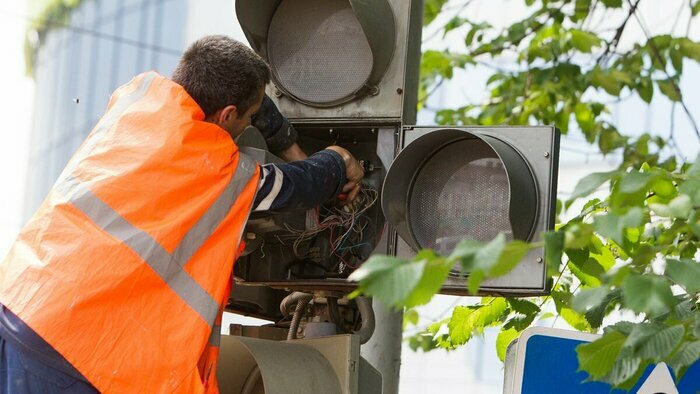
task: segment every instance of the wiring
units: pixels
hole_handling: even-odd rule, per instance
[[[349,269],[355,269],[366,257],[367,251],[376,240],[374,221],[368,211],[378,202],[379,194],[377,190],[364,184],[361,191],[353,202],[346,205],[330,204],[322,206],[312,211],[307,217],[307,224],[305,230],[297,229],[285,224],[286,233],[278,235],[277,239],[282,243],[287,245],[291,244],[294,255],[297,259],[286,266],[292,276],[308,278],[321,276],[330,277],[341,277],[346,276]],[[316,273],[312,275],[302,275],[292,269],[296,267],[310,268]]]

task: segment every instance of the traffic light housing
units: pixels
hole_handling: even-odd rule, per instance
[[[556,204],[556,185],[558,165],[559,131],[553,127],[407,127],[403,129],[399,143],[400,150],[385,178],[382,197],[383,212],[398,234],[394,243],[396,254],[407,258],[420,249],[432,249],[443,254],[449,254],[461,239],[472,239],[486,243],[502,232],[508,240],[537,241],[539,234],[554,227]],[[544,257],[544,248],[537,248],[530,251],[515,269],[505,276],[484,281],[479,291],[485,293],[520,295],[533,295],[547,293],[548,287]],[[441,292],[452,294],[465,294],[464,273],[457,267],[450,274]]]
[[[337,238],[343,228],[315,233],[312,237],[299,236],[313,226],[315,213],[301,212],[278,216],[253,216],[246,231],[247,253],[236,264],[234,274],[239,285],[266,286],[277,289],[318,290],[347,293],[356,287],[345,278],[372,254],[387,254],[410,258],[421,248],[432,248],[445,253],[465,236],[486,242],[502,231],[508,239],[537,240],[541,232],[553,228],[560,132],[552,127],[415,127],[423,8],[421,1],[388,0],[237,0],[236,8],[240,24],[253,49],[270,63],[274,82],[266,91],[299,133],[298,145],[309,155],[330,145],[342,145],[373,169],[365,177],[364,188],[377,191],[377,202],[363,212],[363,231],[348,232],[355,238]],[[548,293],[543,249],[534,249],[509,275],[484,282],[479,292],[487,294],[534,295]],[[467,295],[464,275],[454,270],[441,292]],[[252,295],[245,303],[248,313],[263,317],[272,313],[259,303],[259,313],[250,313]],[[253,147],[261,161],[270,161],[262,146]],[[333,205],[324,205],[315,215],[328,216]],[[240,303],[234,292],[231,306],[235,310]],[[299,237],[289,237],[291,227]]]
[[[396,35],[396,26],[392,8],[386,0],[298,0],[237,0],[236,10],[241,25],[252,47],[268,61],[276,87],[283,94],[301,103],[314,107],[333,107],[378,92],[379,84],[386,72],[394,54]]]

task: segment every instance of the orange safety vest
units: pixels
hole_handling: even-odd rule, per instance
[[[253,203],[260,171],[256,162],[240,153],[227,131],[204,120],[204,113],[182,87],[153,72],[140,75],[114,93],[104,116],[68,164],[41,207],[22,230],[5,261],[0,266],[0,301],[53,347],[102,392],[218,392],[215,376],[221,313],[229,294],[233,264],[238,256],[242,233]]]

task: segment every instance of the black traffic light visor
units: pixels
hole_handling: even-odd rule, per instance
[[[461,239],[470,238],[482,241],[488,241],[502,231],[507,238],[528,241],[533,237],[538,210],[538,191],[532,170],[521,154],[507,143],[490,135],[455,129],[440,129],[422,136],[407,145],[395,159],[385,179],[382,192],[382,207],[385,215],[403,239],[415,250],[429,248],[448,254]]]
[[[389,66],[394,52],[396,37],[396,23],[390,4],[385,0],[236,0],[236,11],[240,24],[253,49],[270,63],[276,85],[281,91],[303,103],[319,107],[335,106],[365,94],[380,81]]]

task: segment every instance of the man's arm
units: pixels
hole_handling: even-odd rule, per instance
[[[307,209],[317,206],[326,201],[335,198],[341,193],[347,193],[347,202],[352,201],[359,191],[360,183],[364,173],[358,161],[344,148],[333,146],[319,152],[304,160],[283,164],[270,164],[262,166],[262,173],[253,207],[253,211],[273,211],[277,212]]]
[[[265,139],[270,152],[288,162],[306,159],[306,155],[296,143],[298,134],[294,128],[284,116],[279,111],[272,100],[266,94],[259,110],[253,118],[252,125],[260,131]]]

